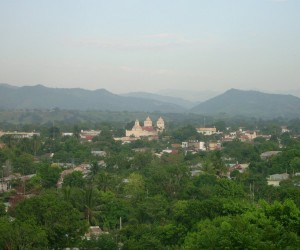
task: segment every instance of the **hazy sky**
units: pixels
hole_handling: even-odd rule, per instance
[[[229,88],[272,90],[291,90],[300,88],[300,0],[93,0],[0,0],[0,82],[19,86],[41,84],[51,87],[79,87],[89,89],[105,88],[115,93],[134,91],[146,91],[155,92],[161,89],[178,89],[223,91]]]

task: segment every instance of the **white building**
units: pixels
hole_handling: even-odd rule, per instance
[[[216,133],[217,133],[217,131],[215,127],[213,128],[204,128],[200,127],[202,128],[196,128],[197,132],[207,136],[212,135]]]

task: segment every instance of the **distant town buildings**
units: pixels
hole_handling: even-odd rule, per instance
[[[12,131],[14,132],[7,131],[9,132],[0,131],[0,137],[5,136],[3,135],[8,135],[13,137],[14,138],[30,138],[34,136],[40,136],[40,133],[36,132],[22,132]]]
[[[209,128],[199,127],[201,128],[196,128],[197,132],[207,136],[212,135],[216,133],[217,133],[217,131],[215,127]]]

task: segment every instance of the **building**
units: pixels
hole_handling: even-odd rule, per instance
[[[14,138],[20,139],[25,138],[32,138],[34,136],[40,136],[40,133],[36,132],[16,132],[18,131],[10,132],[9,131],[7,132],[0,131],[0,137],[5,135],[12,136]]]
[[[182,142],[181,147],[184,149],[186,149],[198,151],[206,151],[206,147],[205,142],[196,140],[192,140],[194,141]]]
[[[68,136],[72,136],[75,134],[71,132],[63,132],[62,135],[64,137]]]
[[[287,126],[281,126],[281,133],[289,133],[290,131]]]
[[[281,174],[274,174],[269,176],[269,178],[267,178],[268,185],[277,186],[279,186],[281,181],[288,180],[289,178],[289,174],[285,173]]]
[[[196,128],[197,132],[207,136],[214,134],[218,133],[217,132],[217,131],[215,127],[213,128],[206,128],[200,127],[202,128]]]
[[[92,155],[102,157],[106,157],[107,153],[104,151],[96,150],[92,150],[91,153]]]
[[[263,152],[260,156],[262,160],[265,160],[277,155],[278,154],[282,152],[280,151],[265,151],[267,152]]]
[[[142,137],[157,136],[159,131],[160,132],[163,131],[165,128],[165,126],[163,118],[161,116],[157,121],[156,125],[154,128],[152,121],[149,116],[145,119],[143,126],[140,125],[139,120],[136,120],[134,125],[132,129],[130,130],[126,130],[126,137],[135,137],[139,138]]]
[[[104,232],[99,226],[90,226],[89,230],[88,231],[85,235],[85,237],[84,235],[85,239],[89,240],[94,237],[94,238],[98,239],[97,238],[103,234],[108,234],[108,232]]]
[[[221,148],[221,142],[217,141],[219,142],[214,142],[210,141],[209,143],[208,141],[208,150],[211,151],[216,150],[220,150]]]
[[[236,170],[240,172],[240,173],[244,173],[249,166],[249,163],[243,164],[239,164],[237,161],[237,163],[230,166],[228,170],[229,170],[229,174],[232,172]]]
[[[257,136],[257,135],[256,131],[252,131],[248,130],[247,131],[243,131],[241,135],[240,136],[241,141],[253,141]]]
[[[83,140],[92,141],[93,138],[100,135],[101,131],[102,130],[81,130],[80,134],[80,138]]]

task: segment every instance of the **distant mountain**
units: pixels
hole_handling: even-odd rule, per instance
[[[198,105],[191,109],[191,113],[192,112],[211,115],[222,114],[226,114],[230,116],[236,115],[251,116],[255,117],[268,118],[268,119],[278,117],[289,118],[300,117],[300,98],[290,95],[272,94],[268,94],[256,91],[245,91],[234,89],[230,89],[224,93],[213,98]]]
[[[300,88],[297,89],[287,90],[283,93],[286,94],[291,94],[292,92],[292,95],[300,98]]]
[[[51,109],[56,107],[61,109],[78,110],[98,110],[121,111],[137,111],[152,112],[156,111],[165,112],[174,112],[176,113],[185,111],[185,108],[178,105],[160,101],[131,97],[127,97],[114,94],[104,89],[100,89],[93,91],[76,88],[72,88],[68,89],[64,88],[49,88],[42,85],[18,87],[11,86],[6,84],[0,84],[0,108],[5,110],[10,109]]]
[[[210,99],[211,98],[216,96],[221,93],[221,91],[219,92],[207,90],[191,89],[164,89],[156,92],[156,94],[163,95],[167,96],[180,98],[196,103],[200,103]]]
[[[161,95],[152,93],[144,92],[131,92],[129,93],[121,94],[122,96],[133,97],[141,98],[145,99],[161,101],[161,102],[165,102],[181,106],[186,108],[189,109],[195,106],[197,103],[183,99],[178,97],[174,97],[165,95]]]

